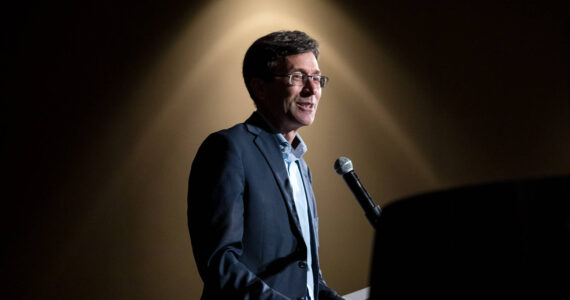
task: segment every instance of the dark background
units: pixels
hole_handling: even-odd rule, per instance
[[[84,263],[66,267],[72,270],[68,277],[63,270],[49,271],[50,258],[59,253],[74,231],[74,224],[90,216],[87,208],[96,200],[94,191],[124,156],[136,137],[120,119],[126,108],[131,106],[129,95],[142,74],[152,65],[152,61],[182,30],[181,26],[205,5],[207,1],[167,1],[28,2],[2,4],[2,187],[2,295],[48,299],[91,291],[91,298],[145,298],[132,287],[116,287],[110,278],[82,274],[104,274],[107,268],[123,268],[130,263],[106,261],[106,250],[94,247],[100,254],[87,256]],[[570,126],[568,95],[568,34],[569,8],[566,1],[369,1],[335,1],[344,10],[399,63],[411,70],[427,92],[425,105],[432,111],[445,107],[440,116],[435,116],[431,127],[416,123],[408,126],[419,144],[429,144],[433,128],[441,128],[438,120],[444,119],[470,137],[486,143],[480,148],[501,152],[505,157],[481,158],[482,166],[505,160],[501,167],[520,171],[521,176],[534,176],[542,174],[564,174],[570,172]],[[446,166],[447,158],[438,156],[437,148],[427,146],[424,150],[436,165]],[[137,229],[126,223],[117,222],[106,224],[124,233]],[[124,131],[121,139],[111,140],[104,134],[115,129]],[[402,113],[406,108],[397,102],[391,108]],[[57,282],[65,277],[67,291],[62,290]],[[498,113],[512,110],[517,120]],[[442,167],[442,178],[449,178],[453,175]],[[136,274],[136,269],[130,269],[122,275]],[[120,257],[127,260],[132,253],[122,253]],[[485,110],[491,102],[496,111]],[[189,287],[180,286],[180,294]]]

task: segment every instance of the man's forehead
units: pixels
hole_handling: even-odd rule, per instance
[[[293,71],[300,70],[310,72],[319,72],[319,68],[317,59],[312,52],[306,52],[304,53],[296,54],[283,57],[283,58],[280,62],[277,67],[283,69],[283,71]]]

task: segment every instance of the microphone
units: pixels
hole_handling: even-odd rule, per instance
[[[374,204],[370,196],[361,183],[353,169],[352,163],[350,159],[341,156],[335,161],[334,166],[335,172],[341,175],[358,201],[361,206],[364,210],[367,218],[375,229],[381,212],[380,206]]]

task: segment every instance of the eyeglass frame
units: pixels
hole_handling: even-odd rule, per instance
[[[288,77],[289,79],[289,84],[294,86],[293,81],[293,77],[296,76],[301,76],[301,82],[304,84],[302,85],[306,84],[307,81],[310,77],[313,82],[316,82],[313,77],[318,77],[320,78],[318,82],[320,88],[324,88],[327,84],[329,80],[329,77],[320,74],[310,75],[302,73],[293,73],[289,74],[272,74],[273,76],[278,77]]]

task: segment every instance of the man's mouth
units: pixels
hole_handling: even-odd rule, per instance
[[[299,102],[298,101],[297,106],[304,110],[312,110],[314,106],[314,104],[310,102]]]

